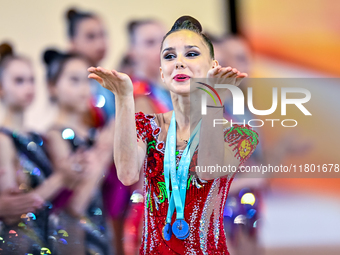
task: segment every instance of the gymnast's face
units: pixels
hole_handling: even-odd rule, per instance
[[[218,64],[217,61],[213,60],[210,55],[209,49],[204,40],[199,34],[188,30],[181,30],[171,34],[164,40],[161,52],[161,68],[160,66],[161,77],[164,83],[165,83],[169,90],[177,94],[190,94],[190,82],[191,78],[204,78],[207,76],[207,72]]]
[[[138,67],[144,69],[147,75],[158,75],[159,65],[160,67],[160,54],[159,50],[163,37],[166,32],[164,28],[161,24],[156,22],[140,25],[135,29],[134,38],[131,49],[131,52],[134,62],[138,64]]]
[[[0,94],[3,101],[6,106],[16,110],[23,110],[32,103],[35,93],[35,86],[33,70],[31,65],[28,61],[21,59],[16,59],[11,61],[4,70],[0,86]]]
[[[62,72],[59,77],[56,83],[50,87],[50,91],[57,101],[59,106],[70,111],[81,113],[86,112],[87,108],[88,109],[90,97],[90,88],[89,79],[87,78],[88,72],[87,74],[88,63],[82,59],[78,58],[74,58],[69,60],[64,64]]]
[[[107,51],[107,40],[106,31],[104,26],[102,22],[99,18],[88,18],[83,20],[77,24],[76,33],[74,37],[72,38],[71,42],[72,50],[81,54],[85,56],[90,60],[92,65],[97,65],[104,58]]]
[[[219,61],[220,65],[225,67],[230,66],[237,69],[249,74],[251,73],[251,69],[252,55],[251,50],[249,46],[246,41],[241,38],[237,37],[233,37],[225,40],[221,43],[217,43],[215,49],[216,49],[215,54],[217,60]]]

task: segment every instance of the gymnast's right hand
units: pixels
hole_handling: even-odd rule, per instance
[[[91,67],[87,69],[90,73],[87,78],[91,78],[95,80],[101,84],[101,86],[109,90],[115,94],[115,96],[122,97],[128,97],[133,96],[133,86],[132,82],[130,78],[127,74],[121,73],[114,70],[111,71],[101,67]]]

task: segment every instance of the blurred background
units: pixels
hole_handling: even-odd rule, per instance
[[[168,30],[179,16],[188,14],[199,20],[207,33],[216,39],[216,44],[220,51],[241,51],[240,55],[235,57],[241,62],[250,58],[251,78],[318,78],[320,82],[313,83],[310,88],[312,95],[310,105],[313,116],[308,119],[302,119],[298,129],[294,130],[294,138],[288,141],[287,151],[282,152],[280,162],[299,164],[313,163],[318,164],[339,164],[340,153],[339,114],[336,109],[340,109],[340,85],[337,79],[340,75],[340,6],[336,0],[289,0],[281,1],[259,0],[248,1],[244,0],[185,0],[161,1],[145,0],[141,1],[75,0],[43,1],[33,0],[29,1],[19,0],[10,1],[0,0],[1,11],[0,20],[0,43],[10,42],[15,51],[32,59],[36,80],[36,97],[25,118],[26,125],[35,131],[44,132],[56,116],[55,106],[50,102],[45,81],[45,70],[42,59],[42,53],[45,48],[50,47],[67,50],[69,46],[66,30],[65,12],[72,7],[98,14],[104,22],[108,37],[108,52],[100,65],[107,68],[118,68],[123,57],[129,48],[128,36],[126,28],[128,22],[132,19],[154,18],[161,21]],[[263,196],[261,222],[258,232],[258,242],[262,249],[261,254],[340,254],[340,175],[335,175],[330,178],[269,178],[266,190]],[[287,134],[284,128],[271,128],[266,126],[261,129],[261,143],[264,150],[277,149]],[[255,106],[266,108],[271,102],[271,98],[259,96],[268,92],[265,87],[260,86],[255,94]],[[234,45],[231,50],[223,47],[223,37],[225,35],[241,36],[243,43]],[[297,149],[305,144],[309,149]],[[0,121],[2,116],[2,111],[0,107]]]

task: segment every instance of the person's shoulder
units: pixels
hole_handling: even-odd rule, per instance
[[[136,127],[141,130],[153,132],[153,130],[155,130],[159,127],[161,128],[168,123],[170,123],[171,118],[172,114],[172,111],[164,113],[162,113],[146,114],[142,112],[135,113]]]
[[[49,146],[54,144],[59,145],[65,142],[65,139],[62,137],[69,138],[74,137],[75,135],[74,131],[65,127],[59,123],[53,123],[52,125],[47,128],[43,135],[44,140]]]
[[[251,145],[253,151],[257,146],[259,142],[259,138],[258,134],[254,129],[253,131],[252,127],[247,124],[245,125],[233,124],[233,125],[224,129],[224,141],[230,144],[229,146],[235,146],[236,144],[240,145],[240,142],[244,141],[246,143]]]
[[[156,123],[160,123],[166,120],[170,117],[171,118],[172,111],[165,113],[158,113],[148,114],[141,112],[139,112],[135,113],[135,117],[136,121],[142,121],[140,120],[149,121],[155,121]]]
[[[223,119],[223,124],[222,122],[223,128],[223,130],[226,130],[231,128],[231,122],[230,122],[224,118]]]
[[[155,121],[159,127],[166,125],[169,125],[171,120],[173,111],[172,110],[164,113],[158,113],[154,115],[155,117]]]
[[[44,134],[45,137],[54,136],[61,136],[62,131],[66,128],[60,126],[59,124],[55,123],[53,123],[53,124],[49,126],[46,130]]]
[[[15,153],[15,146],[13,142],[13,139],[7,134],[3,132],[0,132],[0,154],[4,153],[4,154],[8,155],[8,153],[13,154]]]
[[[9,135],[2,132],[0,132],[0,143],[6,145],[12,145],[12,140],[10,136]]]
[[[169,111],[165,113],[162,113],[163,117],[167,120],[171,120],[172,114],[173,114],[173,110]]]
[[[13,142],[13,131],[4,127],[0,127],[0,142],[3,143],[8,144],[12,144]]]
[[[144,112],[141,111],[137,112],[135,114],[135,120],[138,121],[142,121],[150,118],[146,118],[148,117],[146,116],[149,115],[144,113]]]
[[[136,112],[135,115],[135,119],[136,125],[137,127],[145,129],[145,127],[150,125],[151,121],[155,119],[155,115],[147,114],[146,114],[142,112]]]

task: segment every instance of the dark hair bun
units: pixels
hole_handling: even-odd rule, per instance
[[[87,12],[85,12],[79,11],[73,8],[71,8],[66,12],[66,16],[68,25],[68,34],[70,38],[73,38],[75,36],[77,28],[77,24],[83,20],[84,19],[90,18],[94,18],[95,16],[94,14]]]
[[[6,56],[10,56],[13,55],[13,49],[10,44],[6,43],[4,43],[0,45],[0,60],[4,59]]]
[[[43,56],[44,62],[48,65],[50,65],[54,60],[59,58],[62,57],[62,54],[57,51],[53,49],[49,49],[45,51]]]
[[[169,32],[163,37],[163,41],[162,42],[161,47],[163,47],[163,43],[166,38],[171,34],[177,31],[184,30],[188,30],[198,34],[199,35],[203,38],[205,42],[209,49],[211,58],[214,59],[214,51],[212,43],[206,35],[202,33],[202,27],[199,21],[196,19],[190,16],[181,16],[181,17],[177,19]]]
[[[130,34],[133,33],[134,29],[135,31],[136,26],[138,26],[139,22],[136,20],[132,20],[134,21],[130,21],[127,26],[128,31]]]
[[[202,27],[199,21],[196,19],[190,16],[182,16],[176,20],[171,30],[179,30],[184,28],[187,29],[192,30],[196,30],[201,33],[202,31]]]
[[[69,9],[66,14],[66,16],[68,20],[72,20],[73,18],[77,16],[78,12],[74,9]]]

